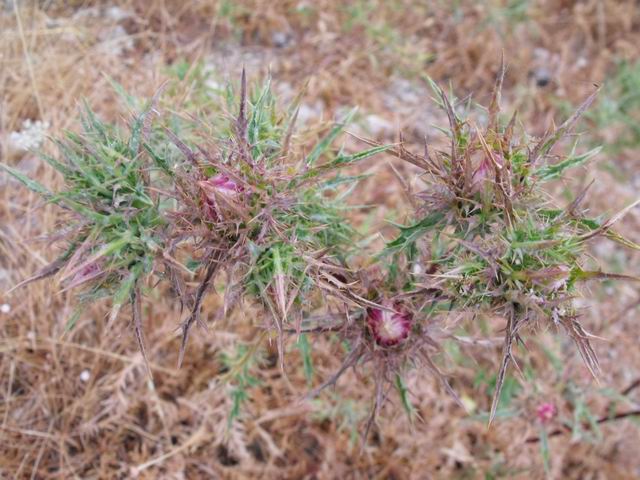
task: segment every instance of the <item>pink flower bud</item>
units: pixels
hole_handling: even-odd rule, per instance
[[[471,184],[473,192],[477,192],[483,189],[485,182],[489,180],[491,175],[492,175],[494,166],[492,165],[493,161],[487,155],[483,153],[478,166],[472,176]],[[504,161],[502,155],[496,152],[493,152],[493,157],[500,168],[504,165]]]
[[[74,275],[69,282],[66,288],[69,289],[74,288],[80,285],[97,277],[103,273],[101,265],[95,262],[86,265],[74,274]]]
[[[239,183],[222,174],[218,174],[203,181],[199,182],[199,186],[204,190],[209,198],[213,199],[216,192],[217,193],[225,195],[234,196],[243,191],[244,189]]]
[[[197,183],[202,188],[203,192],[204,207],[208,218],[214,221],[219,221],[219,216],[217,210],[216,194],[224,195],[229,198],[235,197],[240,193],[244,191],[244,188],[237,182],[222,174],[219,174]]]
[[[394,346],[405,340],[408,336],[411,328],[412,320],[412,314],[403,310],[396,305],[392,307],[388,302],[384,302],[382,305],[391,307],[394,311],[385,310],[376,308],[371,308],[367,310],[367,321],[370,328],[378,345],[385,347]]]
[[[536,414],[539,420],[544,424],[549,423],[557,414],[557,409],[554,403],[549,402],[545,402],[538,406],[536,410]]]
[[[490,159],[484,157],[478,167],[474,172],[472,178],[472,185],[474,190],[479,190],[483,185],[485,180],[489,175],[491,171]]]

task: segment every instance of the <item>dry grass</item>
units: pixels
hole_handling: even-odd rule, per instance
[[[0,303],[11,307],[0,315],[0,476],[13,478],[543,478],[638,478],[640,471],[638,424],[630,417],[608,419],[607,415],[639,410],[640,355],[636,340],[639,291],[627,283],[591,288],[584,320],[589,330],[608,340],[595,344],[604,370],[599,385],[592,382],[573,349],[553,332],[542,332],[517,354],[528,377],[511,379],[507,407],[489,430],[485,418],[491,402],[490,385],[500,357],[500,343],[472,344],[447,348],[440,361],[470,413],[462,411],[435,380],[415,370],[407,381],[420,420],[411,425],[394,400],[386,405],[362,454],[356,436],[370,406],[371,379],[362,372],[349,372],[316,402],[298,402],[308,388],[302,369],[295,369],[298,350],[289,344],[288,382],[279,372],[274,344],[253,374],[259,379],[239,418],[228,427],[232,386],[222,381],[227,368],[219,355],[254,335],[251,310],[217,323],[207,332],[193,331],[182,370],[177,370],[179,310],[161,295],[145,305],[147,348],[156,384],[150,384],[130,326],[123,318],[115,328],[106,330],[108,304],[95,304],[68,333],[64,327],[71,312],[70,297],[49,280],[2,297],[2,293],[47,263],[47,241],[40,236],[59,227],[56,210],[0,175]],[[40,160],[9,147],[9,136],[27,119],[49,121],[51,134],[75,127],[76,107],[82,97],[107,120],[123,115],[105,76],[112,77],[137,96],[150,96],[168,75],[166,66],[181,58],[213,64],[220,79],[236,79],[243,63],[255,77],[270,66],[277,90],[294,91],[308,81],[306,104],[311,114],[329,118],[340,108],[359,104],[363,115],[360,128],[383,140],[393,140],[398,126],[417,144],[436,116],[424,74],[487,100],[503,49],[509,64],[504,100],[542,134],[564,100],[575,103],[612,74],[615,60],[639,61],[640,22],[635,1],[451,2],[434,2],[426,8],[411,0],[342,3],[332,0],[313,2],[267,1],[225,2],[155,0],[38,2],[11,0],[2,4],[0,16],[0,158],[53,186],[60,180]],[[616,180],[615,172],[595,168],[556,188],[560,197],[565,187],[574,193],[596,175],[599,179],[586,202],[594,214],[618,211],[637,194],[629,180]],[[363,181],[358,191],[359,204],[384,205],[402,219],[401,191],[386,162],[378,160],[367,168],[379,176]],[[557,403],[559,415],[549,426],[550,463],[546,474],[537,438],[541,430],[534,411],[543,400]],[[327,378],[339,365],[335,343],[313,339],[316,356],[314,383]],[[595,246],[597,260],[638,275],[638,258]],[[619,228],[634,241],[640,241],[640,214],[636,208]],[[638,172],[637,148],[630,147],[609,162],[626,162],[625,171]],[[364,210],[357,221],[378,226],[384,220],[379,212]],[[488,319],[483,336],[500,336],[500,319]],[[203,308],[212,313],[220,302],[212,297]],[[602,421],[597,432],[585,412]],[[129,14],[121,19],[113,9],[114,4]],[[401,173],[410,173],[401,163],[393,163]],[[185,102],[189,100],[190,85],[184,87]]]

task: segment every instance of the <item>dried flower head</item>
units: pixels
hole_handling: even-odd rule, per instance
[[[367,309],[367,322],[377,344],[383,347],[389,347],[397,345],[405,340],[409,335],[412,324],[412,315],[409,311],[404,311],[400,304],[393,305],[389,302],[381,302],[382,308],[371,308]]]

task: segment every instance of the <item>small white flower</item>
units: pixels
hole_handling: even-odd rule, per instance
[[[205,86],[209,89],[215,91],[222,91],[223,89],[223,85],[219,82],[211,78],[208,78],[205,82]]]
[[[123,20],[132,17],[132,13],[121,8],[116,6],[114,6],[107,9],[105,13],[106,17],[116,22],[122,21]]]
[[[91,376],[90,371],[87,369],[86,369],[81,372],[79,377],[81,381],[85,383],[88,382]]]
[[[11,307],[9,304],[5,303],[5,304],[0,305],[0,312],[6,314],[10,312],[11,311]]]
[[[43,142],[50,125],[48,122],[39,121],[32,122],[29,118],[23,122],[21,131],[11,132],[9,136],[9,144],[15,151],[27,151],[39,148]]]

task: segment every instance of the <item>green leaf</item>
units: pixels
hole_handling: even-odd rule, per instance
[[[599,153],[602,147],[597,147],[581,155],[572,155],[563,161],[556,164],[544,166],[536,170],[535,175],[542,181],[548,181],[560,177],[567,169],[576,167],[585,163],[591,158]]]
[[[136,97],[130,95],[122,85],[116,81],[111,77],[105,74],[105,77],[119,97],[123,100],[128,107],[135,109],[137,105],[136,106],[137,101]]]
[[[302,175],[294,179],[289,183],[288,187],[291,188],[322,174],[322,173],[342,168],[380,153],[390,148],[390,146],[379,146],[366,150],[362,151],[352,155],[338,155],[334,160],[322,165],[316,167],[309,170]]]
[[[544,470],[548,476],[550,469],[550,453],[548,440],[548,436],[545,428],[542,426],[540,436],[540,443],[541,455],[543,460]]]
[[[350,176],[340,176],[338,175],[322,182],[320,185],[320,191],[331,190],[335,190],[339,186],[345,184],[351,185],[355,184],[361,180],[371,177],[371,174],[362,174],[364,175]]]
[[[365,159],[383,152],[391,148],[391,145],[384,145],[375,147],[350,155],[340,155],[335,159],[327,164],[328,167],[341,167],[345,165],[349,165]]]
[[[617,232],[612,230],[608,230],[605,234],[607,238],[628,248],[640,251],[640,245],[626,238]]]
[[[151,146],[147,143],[143,143],[144,148],[151,157],[158,167],[165,173],[171,177],[175,177],[175,172],[169,167],[169,163],[166,158],[156,153]]]
[[[308,166],[313,165],[328,148],[329,148],[344,129],[352,120],[357,110],[355,107],[345,116],[341,122],[336,123],[327,135],[318,143],[307,157],[305,161]]]
[[[266,80],[260,95],[253,109],[248,126],[248,141],[253,147],[257,144],[260,138],[260,128],[265,112],[265,108],[270,92],[271,79],[269,76]]]
[[[130,155],[135,156],[138,152],[140,147],[142,136],[142,132],[144,125],[144,121],[146,116],[148,112],[144,112],[136,118],[131,128],[131,135],[128,144]]]
[[[87,133],[95,131],[101,136],[100,141],[107,143],[109,138],[104,124],[97,118],[95,114],[91,109],[85,98],[83,101],[84,115],[80,117],[83,127]]]
[[[419,238],[427,232],[437,226],[445,217],[444,212],[436,211],[426,217],[419,222],[407,227],[400,227],[401,232],[399,236],[385,246],[385,253],[388,253],[408,248],[411,245]]]
[[[64,196],[56,195],[58,196],[52,197],[52,202],[56,203],[60,202],[64,202],[64,204],[74,211],[85,217],[90,219],[99,225],[107,225],[109,222],[109,216],[104,215],[96,212],[84,206],[79,203],[72,200]]]
[[[586,271],[577,266],[571,270],[571,276],[572,280],[577,281],[600,280],[614,279],[630,281],[640,281],[640,277],[629,275],[620,274],[614,273],[610,273],[599,271]]]
[[[120,252],[124,247],[129,246],[133,239],[131,235],[128,232],[120,238],[118,238],[103,246],[98,252],[91,256],[89,260],[85,261],[88,263],[92,263],[97,261],[101,258],[105,256],[109,256],[115,253]]]
[[[311,353],[311,348],[306,334],[302,333],[298,338],[297,347],[300,351],[303,361],[303,369],[304,373],[307,383],[312,383],[314,371]]]
[[[132,292],[141,272],[135,268],[130,271],[130,272],[127,278],[123,281],[118,289],[115,293],[113,299],[112,308],[110,314],[110,322],[112,322],[117,316],[120,310],[124,304],[130,301]]]
[[[33,180],[18,170],[0,162],[0,168],[4,170],[26,186],[29,189],[46,197],[49,197],[53,194],[48,190],[41,184],[38,182]]]
[[[40,151],[39,156],[49,163],[52,167],[66,177],[72,173],[72,170],[65,165],[59,162],[53,157]]]
[[[76,324],[82,313],[82,309],[79,305],[74,311],[68,320],[66,324],[64,329],[64,333],[66,333],[72,330]]]
[[[406,414],[409,420],[412,422],[415,411],[410,399],[409,398],[409,392],[404,381],[400,375],[396,373],[395,382],[395,386],[401,399],[402,404]]]

